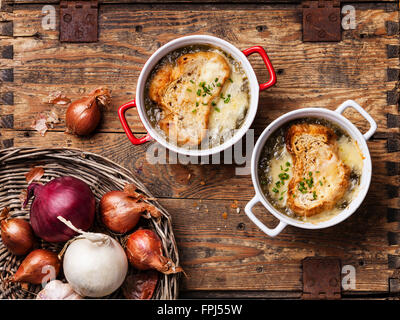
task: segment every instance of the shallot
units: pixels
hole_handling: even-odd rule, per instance
[[[100,202],[100,215],[103,222],[110,230],[119,233],[125,233],[136,226],[141,216],[148,218],[151,216],[158,219],[161,215],[160,211],[153,205],[142,201],[140,201],[144,196],[135,191],[136,187],[130,184],[126,184],[124,191],[110,191],[103,196]],[[145,211],[147,215],[144,214]]]
[[[45,280],[55,279],[60,271],[61,263],[56,253],[43,249],[38,249],[31,252],[22,262],[17,271],[14,275],[12,279],[13,282],[27,282],[33,284],[41,284]]]
[[[8,218],[8,208],[4,209],[0,218],[1,222],[1,237],[3,242],[10,252],[16,255],[24,255],[28,253],[33,247],[35,243],[35,239],[33,231],[31,225],[25,220],[18,218]]]
[[[143,270],[154,269],[166,274],[171,274],[181,272],[184,270],[180,267],[176,266],[172,260],[164,256],[162,252],[162,242],[154,231],[147,229],[140,229],[129,235],[126,245],[126,250],[129,261],[136,269]]]
[[[111,97],[109,89],[104,88],[98,88],[87,96],[77,100],[71,103],[68,108],[66,114],[66,124],[69,132],[73,134],[82,135],[88,135],[92,133],[98,125],[101,119],[102,112],[101,108],[105,108],[109,105]]]
[[[95,297],[102,297],[110,294],[119,288],[122,284],[126,276],[128,269],[128,262],[124,250],[118,242],[106,234],[85,232],[74,227],[71,222],[60,216],[59,220],[75,231],[81,234],[67,243],[66,246],[63,264],[64,274],[68,282],[75,291],[82,296]]]

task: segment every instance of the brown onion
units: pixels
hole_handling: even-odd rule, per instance
[[[68,108],[66,114],[66,124],[69,132],[73,134],[82,135],[88,135],[93,132],[98,125],[100,121],[102,112],[101,107],[107,107],[110,102],[111,97],[108,89],[104,88],[99,88],[94,91],[87,96],[77,100],[71,103]]]
[[[56,253],[43,249],[38,249],[31,252],[23,261],[14,275],[12,279],[13,282],[27,282],[33,284],[41,284],[43,279],[43,278],[47,277],[50,281],[49,275],[55,278],[58,274],[60,270],[61,263]]]
[[[125,233],[136,226],[141,216],[148,218],[150,218],[150,215],[156,218],[159,218],[161,215],[160,211],[153,205],[140,201],[143,196],[135,191],[133,185],[129,184],[125,186],[124,191],[112,191],[105,194],[100,201],[100,215],[103,223],[111,230],[118,233]],[[149,215],[141,215],[146,211]]]
[[[146,300],[151,299],[154,293],[158,280],[158,272],[154,270],[150,270],[146,271],[142,271],[138,273],[132,273],[127,276],[122,286],[122,291],[125,297],[125,298],[135,300]]]
[[[1,237],[3,242],[10,252],[16,255],[24,255],[28,253],[34,247],[35,241],[35,237],[31,225],[25,220],[17,218],[12,218],[10,219],[4,219],[1,223]]]
[[[180,267],[176,267],[172,260],[163,256],[162,249],[162,243],[156,233],[151,230],[145,229],[140,229],[131,234],[128,239],[126,245],[126,249],[128,260],[136,269],[143,270],[154,269],[166,274],[178,273],[184,270]]]

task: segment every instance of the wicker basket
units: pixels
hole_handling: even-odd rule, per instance
[[[0,210],[9,206],[11,216],[21,216],[29,220],[29,204],[26,209],[21,209],[20,192],[28,187],[24,175],[34,166],[39,165],[45,169],[45,174],[40,181],[45,183],[57,177],[67,175],[76,177],[86,182],[91,188],[98,202],[105,193],[112,190],[122,190],[125,183],[134,183],[142,193],[152,198],[151,194],[146,188],[130,171],[103,157],[95,154],[68,148],[54,149],[18,148],[0,149]],[[35,298],[36,294],[40,290],[41,286],[30,285],[23,288],[20,284],[7,281],[16,271],[23,258],[15,256],[9,252],[0,239],[0,298],[17,299],[26,299]],[[172,228],[170,214],[155,201],[149,201],[162,211],[162,219],[158,222],[153,219],[140,223],[145,223],[157,233],[162,241],[164,254],[179,265],[179,256]],[[152,299],[176,299],[178,295],[178,281],[179,275],[160,275],[159,281]],[[92,229],[106,233],[117,239],[123,244],[124,237],[107,231],[97,218]],[[63,244],[54,245],[41,240],[41,247],[59,252]],[[106,298],[122,298],[121,289]]]

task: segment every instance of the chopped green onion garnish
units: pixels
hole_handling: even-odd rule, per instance
[[[286,173],[281,173],[278,175],[280,179],[284,180],[288,180],[289,179],[289,175]]]
[[[290,166],[290,162],[286,162],[286,166],[289,167]]]
[[[197,92],[197,96],[200,96],[201,94],[201,89],[198,89]]]
[[[196,83],[192,80],[189,81],[193,84]]]
[[[279,199],[280,201],[283,200],[283,197],[280,197]]]
[[[218,78],[215,78],[215,82],[218,82]]]
[[[193,91],[189,88],[187,88],[188,93],[189,92],[191,92]]]
[[[221,83],[218,82],[217,85],[217,87],[221,87]]]
[[[233,81],[230,77],[228,80],[232,83],[233,83]]]
[[[274,193],[278,193],[280,191],[278,189],[274,188],[272,188],[272,190]]]
[[[196,113],[197,111],[197,109],[194,109],[193,108],[192,113]]]
[[[220,109],[218,107],[214,107],[214,109],[218,112],[220,112]]]
[[[318,198],[317,197],[316,191],[313,191],[313,198],[314,200]]]

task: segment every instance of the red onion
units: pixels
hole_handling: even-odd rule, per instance
[[[78,234],[56,218],[61,216],[70,221],[79,229],[86,231],[90,228],[94,220],[95,212],[95,197],[87,184],[79,179],[72,177],[65,176],[54,179],[45,185],[34,183],[30,184],[28,188],[28,196],[24,204],[24,207],[33,195],[36,196],[31,205],[30,214],[30,219],[33,230],[37,236],[49,242],[64,242]]]

